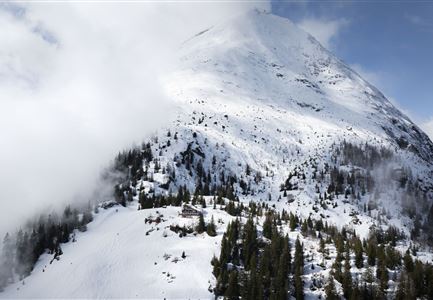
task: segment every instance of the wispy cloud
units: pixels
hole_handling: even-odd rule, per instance
[[[360,64],[351,64],[350,67],[358,73],[362,77],[371,84],[378,88],[395,107],[411,119],[417,121],[419,118],[415,115],[413,111],[409,110],[408,108],[401,105],[401,101],[399,101],[392,95],[388,94],[389,91],[387,82],[389,82],[391,75],[386,73],[382,71],[372,70],[365,67]]]
[[[405,19],[407,20],[414,25],[427,28],[432,28],[433,30],[433,22],[418,15],[409,14],[405,14]]]
[[[433,21],[429,19],[427,19],[418,15],[409,14],[405,14],[404,16],[407,21],[418,28],[425,31],[429,32],[433,32]]]
[[[421,128],[424,130],[427,135],[429,135],[430,138],[433,142],[433,116],[429,121],[425,122],[422,125],[421,123]]]
[[[351,64],[350,67],[356,71],[358,73],[366,80],[372,84],[380,88],[383,84],[383,74],[377,71],[370,70],[366,68],[360,64]]]
[[[332,49],[333,47],[333,43],[341,32],[350,22],[344,18],[332,20],[316,18],[306,18],[297,23],[300,27],[315,37],[324,47]]]

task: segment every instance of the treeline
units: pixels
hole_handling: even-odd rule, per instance
[[[383,163],[391,160],[394,156],[393,152],[387,148],[383,147],[378,148],[370,145],[367,143],[361,146],[346,141],[342,141],[344,142],[338,147],[334,145],[335,149],[334,161],[340,160],[341,164],[346,165],[352,165],[360,167],[368,170],[372,170],[379,165]]]
[[[307,179],[306,172],[309,168],[312,170],[308,179],[313,179],[317,184],[317,191],[322,199],[330,199],[342,195],[347,199],[350,194],[353,197],[359,198],[367,193],[373,193],[376,183],[372,173],[374,167],[381,163],[388,161],[393,157],[392,152],[383,148],[379,150],[367,144],[362,147],[344,141],[340,146],[332,145],[333,153],[330,164],[325,162],[321,168],[318,163],[314,158],[307,161],[301,166],[296,168],[291,172],[286,180],[281,186],[281,191],[297,190],[299,187],[299,183]],[[348,165],[351,169],[343,168],[339,167]],[[319,186],[325,186],[326,188],[319,189]]]
[[[212,196],[216,195],[234,201],[238,200],[239,195],[252,195],[257,191],[254,187],[262,181],[262,174],[246,164],[245,171],[240,174],[234,174],[226,169],[224,162],[218,161],[217,156],[207,157],[202,147],[213,148],[204,141],[202,146],[197,142],[199,137],[192,131],[191,140],[187,145],[185,150],[178,153],[169,161],[161,161],[162,151],[177,141],[177,132],[173,135],[169,130],[164,141],[153,138],[151,142],[144,143],[139,147],[121,152],[115,158],[112,169],[122,175],[115,186],[114,195],[117,202],[125,206],[128,201],[132,201],[136,196],[143,197],[143,187],[136,187],[139,181],[155,183],[154,175],[158,173],[165,175],[169,179],[164,183],[157,183],[155,188],[146,193],[147,199],[155,197],[155,201],[160,201],[172,203],[175,198],[167,195],[171,194],[176,195],[187,192],[196,195]],[[179,172],[188,177],[181,180],[176,180]],[[221,149],[221,145],[215,144],[214,149]],[[181,182],[188,182],[188,187]],[[161,198],[165,193],[165,199]],[[159,150],[159,155],[155,154]]]
[[[157,208],[167,206],[175,206],[179,207],[185,204],[199,205],[206,209],[206,202],[203,194],[200,194],[197,192],[192,195],[189,191],[185,186],[180,186],[177,194],[173,195],[169,194],[169,195],[158,194],[152,193],[150,194],[143,191],[139,192],[138,203],[139,203],[138,210],[142,209]],[[213,201],[214,206],[219,205],[224,205],[225,209],[229,214],[234,215],[239,215],[243,208],[243,204],[237,206],[233,203],[238,203],[238,199],[233,200],[228,200],[228,204],[226,205],[225,197],[219,195],[213,197],[212,203]]]
[[[74,230],[87,231],[87,224],[93,220],[92,210],[89,203],[88,207],[72,209],[69,205],[65,208],[63,213],[60,217],[54,213],[48,216],[41,216],[38,221],[31,225],[27,226],[25,230],[21,229],[14,235],[7,233],[4,238],[0,266],[0,290],[4,288],[7,284],[13,283],[16,279],[21,280],[29,275],[33,269],[40,256],[44,253],[52,254],[54,259],[58,259],[63,252],[60,244],[75,240]]]

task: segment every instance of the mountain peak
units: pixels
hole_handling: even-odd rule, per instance
[[[180,52],[180,68],[169,85],[174,99],[181,101],[196,99],[206,99],[207,103],[218,107],[228,106],[231,102],[260,105],[271,105],[298,115],[307,114],[313,122],[310,126],[314,129],[317,119],[339,132],[343,128],[352,128],[352,135],[357,138],[364,137],[369,140],[373,137],[397,148],[406,149],[428,161],[432,158],[433,146],[428,137],[390,102],[386,98],[381,92],[320,44],[316,39],[289,20],[272,14],[253,10],[233,17],[198,34],[183,45]]]

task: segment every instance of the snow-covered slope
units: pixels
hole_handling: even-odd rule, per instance
[[[89,226],[87,232],[77,234],[76,241],[63,245],[63,253],[58,261],[48,254],[42,256],[29,277],[8,287],[4,293],[0,293],[0,298],[134,298],[170,299],[177,298],[210,298],[211,294],[208,289],[213,280],[211,270],[210,260],[214,254],[218,255],[218,249],[221,236],[209,237],[206,233],[198,235],[190,234],[183,238],[168,228],[172,226],[196,226],[197,218],[183,218],[179,216],[180,208],[163,208],[137,211],[135,206],[126,208],[118,206],[100,212]],[[212,214],[217,223],[218,233],[222,233],[232,217],[224,212],[207,208],[205,220],[210,221]],[[145,223],[146,218],[155,220],[159,215],[161,223]],[[186,257],[182,258],[183,251]]]
[[[166,90],[177,110],[177,118],[148,141],[153,158],[144,162],[125,194],[141,191],[150,195],[175,195],[180,187],[185,185],[192,193],[206,183],[212,186],[229,186],[235,197],[242,202],[263,201],[280,211],[284,209],[304,218],[322,219],[328,223],[352,228],[362,237],[366,237],[372,226],[395,226],[410,236],[415,220],[426,221],[432,197],[433,144],[421,130],[396,108],[375,88],[319,44],[312,36],[298,28],[288,20],[266,13],[251,11],[201,32],[184,43],[179,50],[179,64],[174,72],[164,78]],[[49,264],[50,257],[44,254],[30,277],[9,287],[1,297],[85,297],[210,298],[208,288],[213,282],[210,260],[218,252],[222,232],[232,216],[208,207],[207,220],[213,213],[215,220],[221,219],[218,237],[203,235],[180,238],[165,227],[177,222],[194,222],[177,217],[180,208],[171,207],[160,209],[166,220],[157,226],[144,223],[144,219],[158,209],[136,210],[136,201],[132,206],[104,211],[90,224],[87,232],[79,235],[77,242],[64,245],[62,259]],[[355,145],[368,154],[375,148],[386,158],[370,166],[344,158],[344,142]],[[332,167],[344,173],[345,193],[328,198]],[[375,187],[361,193],[368,175],[376,180]],[[349,183],[350,176],[356,176],[361,183]],[[410,202],[410,213],[405,212],[404,201]],[[409,189],[415,196],[413,201],[407,201]],[[172,262],[181,256],[183,250],[187,258]],[[314,248],[313,242],[305,241],[309,248]],[[133,195],[132,200],[139,201],[139,195]],[[150,228],[156,229],[146,235]]]

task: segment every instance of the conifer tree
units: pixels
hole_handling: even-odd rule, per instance
[[[260,279],[263,290],[263,294],[266,296],[269,296],[269,288],[271,284],[271,275],[272,263],[270,257],[271,259],[271,250],[269,245],[266,245],[264,249],[262,257],[261,257],[259,269],[260,273]]]
[[[386,264],[389,269],[394,270],[399,266],[401,265],[401,256],[400,252],[396,250],[390,245],[386,247]]]
[[[294,269],[294,278],[295,292],[295,296],[297,300],[301,300],[304,299],[303,284],[302,278],[303,272],[304,262],[303,251],[303,247],[298,237],[296,241],[295,248]]]
[[[3,240],[3,245],[2,252],[0,257],[3,261],[0,261],[0,292],[4,286],[5,287],[12,279],[13,277],[13,255],[14,257],[12,240],[8,232],[6,234]]]
[[[228,286],[224,294],[225,298],[225,299],[234,300],[240,299],[239,298],[240,294],[239,292],[238,273],[236,270],[232,271],[231,270],[228,282]]]
[[[357,268],[361,268],[364,266],[363,249],[361,240],[357,237],[356,238],[354,243],[355,261],[355,265]]]
[[[399,280],[396,292],[395,297],[396,300],[405,300],[407,299],[406,294],[407,296],[406,285],[405,274],[402,272],[400,275],[400,280]]]
[[[372,270],[371,267],[367,267],[365,271],[362,276],[363,284],[364,284],[363,287],[364,298],[368,297],[372,297],[373,293],[373,284],[375,281],[374,275]]]
[[[305,219],[302,223],[301,230],[302,235],[305,237],[308,235],[308,225],[306,220]]]
[[[257,231],[256,226],[252,218],[249,218],[246,223],[244,227],[243,240],[243,255],[245,266],[248,270],[250,264],[250,260],[257,255]]]
[[[347,247],[345,255],[344,271],[343,276],[343,283],[342,281],[343,288],[343,292],[346,299],[349,299],[353,290],[353,285],[351,272],[350,257],[350,252],[348,247]]]
[[[269,239],[271,239],[272,233],[272,226],[273,220],[271,212],[270,214],[269,212],[266,216],[265,220],[263,224],[263,236]]]
[[[376,263],[376,254],[377,244],[375,240],[376,239],[370,238],[367,243],[367,259],[368,263],[370,266],[374,266]]]
[[[257,260],[255,256],[252,256],[250,262],[248,269],[249,269],[249,280],[247,281],[247,285],[245,285],[246,291],[246,293],[244,293],[244,299],[259,299],[255,297],[257,297],[259,293],[259,289],[263,289],[261,288],[263,287],[259,286],[259,282],[257,274]]]
[[[413,272],[414,266],[413,260],[411,255],[409,251],[410,250],[407,250],[405,255],[403,259],[404,260],[404,264],[405,270],[409,273]]]
[[[337,251],[337,255],[335,260],[333,264],[333,268],[332,273],[335,278],[338,282],[342,283],[343,279],[342,266],[342,253],[339,251]]]
[[[216,256],[214,255],[211,261],[211,265],[213,266],[213,272],[212,270],[213,275],[217,278],[219,277],[220,269],[220,262]]]
[[[416,297],[413,282],[409,275],[405,272],[401,272],[400,279],[398,284],[396,293],[395,298],[397,300],[403,300],[416,299]]]
[[[334,278],[331,276],[329,276],[327,285],[326,285],[325,289],[326,299],[329,300],[339,300],[339,297],[337,293],[334,281]]]
[[[290,222],[290,230],[293,231],[296,229],[297,225],[297,221],[295,216],[291,213],[290,214],[289,220]]]
[[[290,255],[289,257],[290,251],[289,249],[288,238],[283,239],[284,243],[283,249],[279,261],[278,268],[275,281],[276,291],[276,299],[280,299],[282,300],[287,299],[288,293],[288,280],[290,260]]]
[[[210,223],[206,226],[206,231],[209,236],[213,237],[217,235],[216,232],[216,228],[213,215],[212,215]]]
[[[196,231],[199,233],[203,233],[206,229],[206,227],[204,219],[203,214],[200,214],[199,219],[198,225],[196,227]]]
[[[425,289],[426,291],[425,285],[426,281],[425,274],[425,268],[422,262],[418,260],[416,260],[414,264],[414,269],[412,274],[411,275],[414,284],[414,288],[416,293],[416,297],[419,298],[423,295],[425,294]]]
[[[379,289],[381,294],[384,294],[386,289],[388,288],[388,282],[389,278],[388,275],[388,271],[386,267],[385,254],[384,248],[382,244],[378,249],[377,254],[377,262],[376,277],[378,278],[379,282]]]

